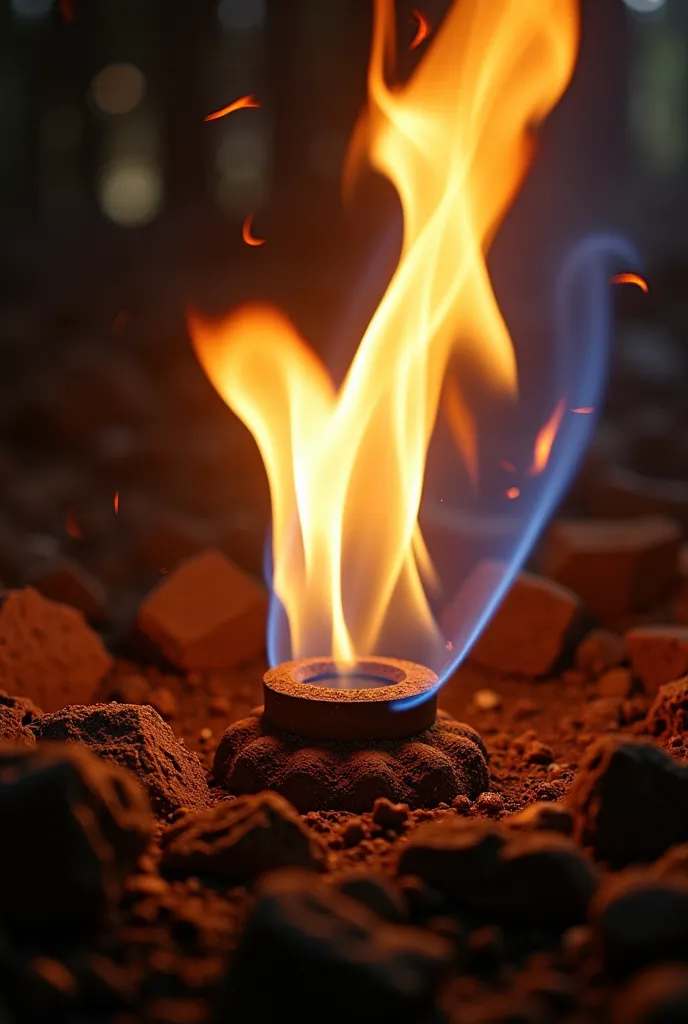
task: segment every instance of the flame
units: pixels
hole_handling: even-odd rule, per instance
[[[417,25],[416,35],[410,45],[410,50],[416,49],[430,35],[432,30],[428,18],[419,11],[415,10],[411,12],[412,18],[416,21]]]
[[[245,219],[242,229],[242,236],[245,243],[250,246],[255,247],[263,245],[265,242],[265,238],[256,238],[252,233],[253,213]]]
[[[238,110],[248,108],[259,108],[260,104],[254,95],[250,94],[239,98],[227,106],[204,117],[204,121],[207,122],[222,118]]]
[[[533,462],[528,472],[532,476],[536,476],[544,471],[549,461],[553,445],[563,418],[565,407],[565,402],[562,398],[557,404],[550,418],[538,434],[535,443]]]
[[[649,293],[649,286],[646,280],[638,274],[632,273],[621,273],[611,277],[611,284],[628,284],[637,286],[645,293]]]
[[[288,619],[292,657],[328,654],[344,665],[370,653],[394,653],[395,638],[412,635],[444,652],[445,642],[427,600],[433,573],[418,521],[428,447],[444,390],[454,414],[453,429],[468,474],[475,463],[476,401],[458,372],[445,380],[450,357],[505,403],[518,401],[517,363],[511,340],[492,290],[484,256],[526,173],[533,151],[533,126],[547,115],[567,86],[575,63],[578,34],[578,0],[541,0],[536,4],[502,0],[454,2],[411,78],[402,86],[390,86],[384,78],[394,52],[395,29],[393,0],[376,0],[366,111],[355,130],[345,168],[345,180],[365,161],[397,188],[404,215],[404,238],[399,264],[359,346],[341,389],[337,392],[325,368],[281,311],[258,303],[241,307],[220,323],[208,323],[191,314],[190,327],[198,358],[218,392],[254,435],[266,467],[272,499],[273,590]]]

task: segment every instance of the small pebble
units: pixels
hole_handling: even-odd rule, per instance
[[[179,712],[179,703],[176,697],[171,690],[164,686],[159,686],[150,693],[149,702],[154,709],[165,719],[171,719],[176,718]]]
[[[396,804],[384,797],[380,797],[375,802],[373,806],[372,818],[375,823],[380,826],[395,831],[400,831],[407,822],[409,814],[409,807],[405,804]]]
[[[534,739],[526,748],[524,752],[524,759],[526,763],[533,764],[548,765],[554,761],[554,754],[551,748],[545,744]]]
[[[475,802],[475,809],[490,816],[498,816],[504,811],[504,804],[503,797],[499,794],[495,792],[484,792],[478,796]]]
[[[470,799],[465,795],[461,794],[454,798],[452,805],[458,814],[465,814],[469,812],[472,805]]]
[[[489,689],[479,689],[473,695],[473,703],[478,710],[484,711],[497,710],[502,706],[502,697],[496,692]]]

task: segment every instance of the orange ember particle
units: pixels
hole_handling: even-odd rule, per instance
[[[550,455],[564,412],[565,407],[564,400],[560,399],[549,420],[540,431],[537,437],[534,450],[534,459],[529,471],[531,476],[537,475],[545,469],[548,463]]]
[[[129,314],[127,310],[121,310],[114,318],[111,328],[111,333],[115,336],[121,336],[126,328],[129,320]]]
[[[72,510],[68,509],[66,514],[65,527],[66,532],[69,537],[76,540],[82,539],[83,535]]]
[[[59,7],[60,13],[64,21],[71,23],[75,21],[75,4],[74,0],[60,0]]]
[[[119,508],[120,502],[119,491],[116,491],[114,495],[113,502],[113,506],[115,514],[119,514]]]
[[[245,219],[242,229],[242,233],[243,241],[248,245],[254,247],[263,245],[267,241],[263,238],[258,238],[253,236],[252,231],[253,213]]]
[[[649,286],[645,279],[638,275],[633,273],[621,273],[611,278],[611,284],[628,284],[635,285],[640,288],[643,292],[648,293],[649,291]]]
[[[429,22],[426,16],[417,10],[413,10],[411,15],[417,23],[417,29],[416,34],[410,46],[410,50],[416,49],[430,34],[432,30]]]
[[[519,487],[514,486],[510,488],[506,491],[506,497],[511,500],[515,499],[519,497],[521,492]]]
[[[569,410],[573,413],[583,415],[592,414],[594,411],[594,407],[580,407]]]
[[[232,103],[225,107],[206,116],[203,121],[208,122],[221,118],[241,109],[248,108],[259,108],[260,104],[254,95],[250,94],[239,98]]]
[[[509,461],[505,459],[501,459],[499,463],[500,467],[507,472],[512,473],[516,473],[516,466]]]

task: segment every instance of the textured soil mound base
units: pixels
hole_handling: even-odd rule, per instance
[[[259,712],[229,727],[220,741],[214,760],[214,776],[231,794],[245,794],[271,788],[287,797],[299,811],[330,810],[361,812],[371,810],[377,797],[415,807],[433,807],[461,796],[473,800],[487,789],[489,780],[484,746],[476,731],[444,714],[439,715],[435,725],[419,734],[401,740],[346,742],[308,740],[276,729]]]

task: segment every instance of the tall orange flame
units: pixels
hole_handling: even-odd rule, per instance
[[[347,176],[365,160],[394,182],[404,213],[404,239],[399,265],[364,335],[342,388],[337,393],[327,371],[282,312],[263,305],[244,306],[217,325],[190,318],[197,355],[216,389],[254,435],[269,476],[273,516],[274,589],[288,616],[293,657],[329,654],[344,665],[389,644],[391,623],[399,633],[409,629],[444,648],[446,640],[437,629],[425,592],[433,573],[418,522],[426,459],[450,356],[456,358],[508,402],[517,398],[517,369],[511,340],[493,293],[484,256],[527,170],[533,150],[532,127],[550,111],[566,87],[575,63],[578,32],[578,0],[540,0],[533,2],[462,0],[451,7],[410,80],[402,88],[388,85],[384,75],[394,53],[395,27],[392,0],[376,0],[373,43],[368,76],[368,107],[354,134],[346,167]],[[457,375],[449,392],[455,435],[469,470],[474,461],[475,419],[472,398]]]

